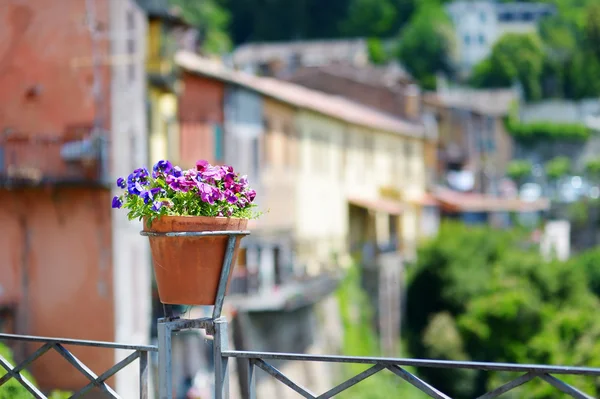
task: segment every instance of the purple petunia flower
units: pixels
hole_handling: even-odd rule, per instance
[[[154,200],[152,207],[150,208],[154,211],[155,211],[159,212],[163,205],[163,201],[157,201],[159,200],[155,201]]]
[[[128,192],[133,195],[139,195],[146,190],[144,188],[139,182],[135,181],[137,182],[128,183]]]
[[[161,194],[165,192],[162,188],[158,187],[156,187],[146,191],[142,192],[141,197],[144,201],[144,203],[148,204],[151,201],[159,194]]]
[[[127,185],[127,183],[124,178],[120,177],[119,177],[116,182],[117,186],[120,188],[124,189]]]
[[[224,194],[226,201],[231,204],[235,204],[238,202],[238,198],[233,191],[228,189],[229,190],[225,190],[223,194]]]
[[[198,172],[202,172],[211,165],[205,160],[200,160],[196,162],[196,169]]]
[[[201,172],[202,176],[204,179],[217,181],[222,179],[226,172],[221,168],[219,167],[209,167],[207,168]]]
[[[172,164],[167,160],[159,160],[153,167],[152,177],[156,179],[159,175],[171,172],[173,168]]]
[[[123,203],[122,202],[122,201],[119,197],[115,196],[112,200],[112,208],[117,209],[121,208]]]
[[[220,193],[219,193],[218,189],[206,183],[198,183],[198,187],[200,198],[201,196],[202,201],[210,204],[214,204],[215,200],[217,199]]]
[[[183,171],[182,170],[179,166],[174,166],[172,170],[172,173],[171,173],[173,177],[181,177],[183,175]]]
[[[247,191],[246,196],[248,198],[249,202],[253,202],[256,196],[256,191],[252,189]]]

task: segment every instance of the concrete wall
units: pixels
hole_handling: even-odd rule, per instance
[[[110,30],[114,33],[111,50],[115,56],[130,55],[129,63],[116,63],[111,66],[112,77],[111,84],[111,163],[110,172],[113,182],[119,177],[125,177],[137,167],[148,166],[147,143],[146,92],[145,56],[147,22],[145,14],[139,9],[134,0],[110,0]],[[114,312],[114,330],[113,335],[116,342],[143,344],[149,344],[151,308],[150,298],[151,276],[150,256],[147,239],[138,235],[142,228],[141,223],[128,221],[124,210],[112,210],[109,220],[112,226],[112,245],[113,287],[112,307]],[[137,380],[139,371],[134,364],[119,372],[116,377],[116,390],[123,397],[131,398],[139,396]],[[130,351],[113,351],[114,364],[131,353]],[[119,195],[121,191],[113,184],[111,194]],[[108,202],[98,206],[108,209]]]

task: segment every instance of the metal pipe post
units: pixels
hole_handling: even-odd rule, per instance
[[[223,356],[222,352],[228,350],[228,339],[227,320],[224,318],[220,318],[214,321],[214,343],[213,348],[215,379],[215,399],[229,399],[229,386],[228,363],[228,357]]]
[[[158,324],[158,352],[159,350],[158,358],[159,374],[158,378],[159,386],[159,399],[172,399],[172,361],[171,330],[169,321],[165,319],[159,319]]]

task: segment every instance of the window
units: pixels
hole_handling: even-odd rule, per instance
[[[366,136],[364,139],[365,162],[364,168],[369,168],[369,169],[373,168],[374,164],[374,139],[370,136]]]
[[[256,137],[252,139],[252,167],[254,177],[259,175],[260,165],[260,146],[259,137]]]
[[[525,12],[522,17],[524,21],[529,22],[534,20],[534,16],[532,12]]]
[[[465,35],[464,38],[464,42],[466,46],[470,45],[471,39],[472,38],[468,35]]]
[[[484,45],[485,43],[485,38],[483,34],[479,34],[478,38],[479,40],[479,44]]]
[[[479,15],[480,21],[483,23],[485,23],[487,18],[486,19],[486,15],[484,11],[481,11]]]
[[[264,133],[262,139],[262,160],[264,165],[267,166],[272,164],[273,158],[272,160],[273,155],[270,147],[271,145],[273,123],[267,118],[263,118],[263,131]]]
[[[127,15],[127,31],[126,35],[127,39],[127,52],[128,56],[127,67],[127,72],[129,81],[132,82],[135,80],[136,65],[134,61],[135,59],[136,46],[135,45],[135,16],[133,10],[128,10]]]
[[[285,150],[284,157],[284,161],[285,165],[291,168],[295,166],[296,158],[296,152],[297,148],[296,143],[296,137],[295,132],[292,126],[286,123],[283,127],[284,142]]]
[[[223,145],[223,130],[222,126],[218,125],[214,125],[213,129],[214,139],[214,157],[215,161],[220,162],[224,160]]]
[[[414,151],[413,144],[410,142],[405,142],[404,145],[404,158],[405,178],[409,179],[413,177],[413,163]]]

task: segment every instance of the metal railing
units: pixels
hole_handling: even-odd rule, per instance
[[[98,388],[110,398],[122,398],[105,382],[110,378],[127,366],[139,359],[139,385],[140,399],[148,399],[148,373],[149,369],[148,360],[148,352],[158,352],[157,346],[118,344],[109,342],[54,338],[7,334],[0,334],[0,340],[7,340],[39,343],[43,345],[19,364],[13,365],[6,359],[0,355],[0,366],[6,370],[6,374],[0,378],[0,387],[13,378],[21,384],[36,399],[48,399],[31,381],[29,381],[21,374],[30,364],[50,350],[54,350],[79,371],[85,377],[91,382],[73,394],[69,398],[80,398],[93,389]],[[132,353],[98,376],[64,346],[83,346],[113,349],[130,350]]]
[[[404,367],[433,368],[513,372],[522,373],[520,376],[478,397],[477,399],[489,399],[496,398],[524,384],[537,378],[541,379],[572,398],[581,399],[593,399],[594,397],[583,392],[559,379],[554,375],[576,375],[600,377],[600,368],[573,367],[495,363],[431,360],[392,358],[337,356],[239,351],[224,351],[220,354],[225,358],[240,358],[247,359],[248,363],[247,387],[250,399],[256,399],[255,369],[257,367],[284,384],[304,398],[315,399],[324,399],[331,398],[383,370],[388,370],[430,397],[437,399],[452,399],[447,395],[408,371]],[[296,383],[266,360],[303,361],[315,362],[369,364],[373,366],[350,378],[324,393],[316,394]]]
[[[247,390],[250,399],[256,399],[255,369],[259,368],[305,398],[314,399],[324,399],[331,398],[383,370],[388,370],[430,397],[437,399],[452,399],[447,395],[404,368],[407,367],[455,369],[522,373],[518,377],[476,398],[489,399],[495,398],[535,379],[540,379],[573,398],[582,399],[594,398],[559,379],[554,375],[575,375],[600,377],[600,368],[552,366],[414,359],[318,355],[240,351],[229,350],[228,322],[221,314],[229,273],[232,267],[233,254],[236,241],[243,236],[248,235],[249,231],[214,231],[210,232],[174,232],[166,233],[140,232],[146,236],[182,237],[229,236],[212,317],[189,320],[176,317],[165,309],[165,318],[158,319],[158,347],[115,344],[113,343],[0,334],[0,340],[17,340],[44,343],[40,348],[18,365],[14,366],[0,356],[0,364],[7,372],[0,380],[0,387],[11,378],[17,379],[36,399],[47,399],[34,385],[23,377],[20,373],[35,360],[51,349],[55,350],[91,382],[70,397],[77,399],[94,388],[99,388],[113,398],[120,397],[106,384],[106,380],[137,359],[139,363],[140,398],[146,399],[148,395],[148,352],[158,352],[159,399],[173,399],[171,338],[173,333],[187,329],[204,329],[208,335],[214,336],[213,355],[214,365],[215,399],[229,399],[229,383],[228,362],[230,358],[247,360]],[[296,383],[271,364],[269,360],[367,364],[372,366],[321,394],[316,394]],[[63,345],[73,345],[132,350],[131,354],[98,377],[70,352]]]

